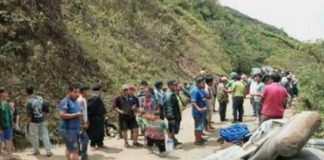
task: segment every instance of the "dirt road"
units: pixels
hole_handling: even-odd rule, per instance
[[[231,125],[232,113],[231,104],[229,104],[227,111],[227,117],[229,121],[225,123],[220,123],[218,112],[214,113],[213,120],[215,122],[213,125],[216,129],[209,133],[208,132],[206,137],[208,141],[205,146],[196,146],[193,144],[194,136],[193,132],[194,130],[194,123],[191,114],[191,108],[187,108],[183,113],[183,120],[181,124],[181,129],[178,138],[183,144],[181,149],[175,150],[169,153],[167,157],[161,158],[154,154],[152,154],[145,148],[135,148],[125,149],[123,146],[123,141],[115,138],[105,140],[105,145],[108,146],[108,149],[99,150],[95,151],[89,151],[89,160],[134,160],[138,159],[145,160],[172,159],[195,160],[200,159],[205,156],[215,152],[221,148],[220,144],[216,141],[218,138],[218,132],[220,128],[229,126]],[[65,160],[64,151],[65,150],[64,146],[54,146],[53,149],[54,156],[48,159],[45,155],[37,156],[32,156],[28,155],[30,149],[20,153],[16,153],[24,160]],[[251,117],[252,113],[252,109],[248,99],[244,103],[245,114],[244,123],[248,125],[250,130],[255,128],[257,125],[256,118]],[[140,137],[140,142],[143,143],[143,137]],[[45,150],[41,150],[41,154],[45,154]]]

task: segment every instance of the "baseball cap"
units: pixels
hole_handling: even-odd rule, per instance
[[[123,86],[122,84],[122,88],[123,92],[124,90],[128,90],[129,88],[130,87],[126,84],[124,84]]]

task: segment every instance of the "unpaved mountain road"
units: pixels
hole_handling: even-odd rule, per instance
[[[105,141],[105,145],[109,148],[100,150],[92,151],[89,150],[89,160],[138,160],[136,159],[144,160],[174,159],[185,160],[197,160],[202,158],[215,152],[221,148],[221,144],[217,142],[219,129],[223,127],[227,127],[231,125],[232,113],[232,109],[231,104],[228,104],[227,111],[227,117],[229,121],[225,123],[220,123],[219,116],[218,112],[214,113],[213,118],[214,124],[212,125],[216,128],[214,131],[207,133],[206,137],[209,141],[203,146],[197,146],[193,144],[194,136],[194,123],[191,114],[191,108],[187,108],[183,113],[183,119],[181,125],[181,129],[178,138],[183,144],[181,149],[174,150],[165,157],[163,158],[151,153],[145,148],[135,148],[125,149],[123,144],[123,140],[118,140],[117,138],[107,139]],[[28,155],[31,149],[27,149],[27,150],[16,154],[20,156],[24,160],[65,160],[64,152],[65,154],[65,149],[63,145],[58,146],[53,146],[53,150],[54,156],[49,158],[44,155],[34,156]],[[255,117],[251,117],[252,113],[252,108],[249,99],[246,99],[244,105],[245,115],[244,119],[244,123],[248,125],[249,129],[252,130],[256,128],[257,122]],[[140,137],[140,142],[143,143],[143,137]],[[41,150],[41,154],[45,154],[45,150]]]

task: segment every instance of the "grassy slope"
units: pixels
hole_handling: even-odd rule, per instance
[[[122,83],[137,82],[144,79],[152,82],[156,79],[170,79],[187,80],[192,78],[199,72],[200,68],[206,66],[210,72],[225,74],[241,65],[241,70],[247,71],[250,64],[261,65],[268,56],[274,53],[294,52],[294,44],[299,43],[290,38],[283,32],[275,28],[256,21],[228,8],[221,7],[210,0],[96,0],[43,1],[39,0],[21,1],[10,0],[0,3],[0,51],[1,83],[10,86],[18,100],[18,104],[23,107],[23,89],[29,82],[38,85],[37,92],[50,100],[54,112],[58,99],[64,95],[66,86],[69,82],[90,82],[101,81],[109,90],[106,99],[107,103],[112,95],[116,94]],[[57,128],[57,117],[53,114],[50,128]],[[56,141],[57,132],[53,132],[51,136]]]

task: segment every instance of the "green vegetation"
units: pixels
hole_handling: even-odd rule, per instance
[[[280,53],[272,55],[267,61],[271,64],[279,67],[280,68],[294,71],[297,75],[301,93],[299,97],[297,107],[301,110],[311,110],[318,111],[324,119],[324,86],[323,82],[324,72],[324,42],[317,42],[315,43],[306,43],[299,46],[297,52],[287,52],[284,54]],[[324,125],[323,122],[319,131],[316,136],[324,137]]]
[[[1,84],[7,85],[12,91],[19,105],[23,110],[24,98],[24,87],[30,83],[35,84],[38,88],[37,92],[50,101],[53,113],[56,109],[57,101],[64,96],[67,84],[73,82],[102,82],[108,90],[106,98],[107,105],[110,101],[110,97],[117,94],[122,83],[138,82],[145,79],[151,82],[158,78],[163,80],[172,78],[187,81],[196,75],[202,67],[206,67],[208,71],[212,73],[225,74],[233,70],[244,72],[248,72],[251,66],[260,66],[267,62],[283,68],[290,68],[297,63],[285,62],[281,56],[299,57],[304,52],[299,47],[301,43],[289,37],[282,31],[274,27],[250,18],[232,9],[223,7],[212,0],[75,0],[64,1],[54,0],[49,1],[31,0],[25,1],[7,0],[0,2],[0,74]],[[320,82],[319,75],[324,71],[312,64],[313,69],[298,66],[301,76],[309,71],[318,78],[316,82],[312,79],[300,79],[300,83],[306,90],[302,89],[304,97],[318,106],[324,102],[316,103],[321,99],[320,95],[324,92],[309,92],[308,90],[320,91],[316,83]],[[58,119],[54,113],[50,119],[51,140],[58,143],[57,123]],[[305,54],[306,59],[299,63],[307,64],[312,61],[312,56]]]

